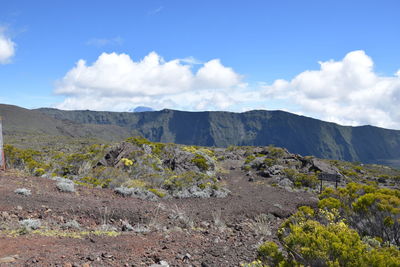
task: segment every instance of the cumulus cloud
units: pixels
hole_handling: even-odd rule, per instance
[[[299,74],[290,81],[282,80],[277,80],[272,84],[263,86],[263,96],[268,99],[275,98],[285,99],[294,103],[298,106],[299,112],[326,120],[347,125],[362,125],[369,124],[384,127],[400,129],[400,70],[394,76],[382,76],[375,73],[373,68],[374,64],[372,59],[362,50],[349,52],[342,60],[338,61],[331,60],[324,62],[319,62],[320,66],[320,70],[305,71]]]
[[[5,64],[10,63],[12,57],[14,56],[15,52],[15,44],[10,38],[6,36],[5,31],[4,29],[0,28],[0,64]]]
[[[101,54],[93,64],[89,64],[84,60],[79,60],[74,68],[67,72],[65,76],[57,83],[55,93],[67,96],[64,102],[59,104],[57,108],[71,109],[118,110],[128,109],[135,105],[147,105],[158,108],[168,107],[186,109],[205,109],[209,110],[226,108],[239,101],[244,101],[249,94],[242,90],[247,86],[242,81],[242,77],[231,68],[224,66],[217,58],[200,65],[196,73],[192,69],[192,64],[188,64],[187,60],[178,59],[166,61],[155,52],[151,52],[140,61],[134,62],[128,54],[106,53]],[[234,97],[239,93],[243,97]]]
[[[140,105],[150,106],[157,109],[168,108],[187,110],[224,110],[239,111],[263,107],[283,110],[346,125],[364,125],[369,124],[382,127],[400,129],[400,70],[391,76],[383,76],[375,73],[373,60],[363,50],[349,52],[343,59],[319,62],[320,68],[316,70],[308,70],[300,73],[291,80],[279,79],[270,84],[249,85],[243,81],[243,77],[231,68],[223,65],[219,59],[201,62],[193,58],[166,60],[153,51],[139,61],[133,61],[128,54],[102,53],[92,65],[81,59],[58,83],[54,92],[66,96],[64,101],[55,107],[63,109],[84,109],[124,111]]]

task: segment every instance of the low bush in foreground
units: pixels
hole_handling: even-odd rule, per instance
[[[380,238],[384,241],[400,246],[400,191],[394,189],[380,188],[374,184],[368,185],[353,183],[349,183],[346,187],[337,189],[327,188],[323,191],[320,197],[319,208],[330,211],[334,210],[338,212],[338,216],[346,221],[352,227],[364,235],[375,236]]]
[[[263,266],[368,266],[399,266],[400,258],[400,252],[398,247],[379,241],[379,239],[369,238],[370,242],[365,242],[366,239],[361,239],[357,231],[349,227],[344,221],[340,220],[332,213],[321,211],[316,212],[312,209],[308,207],[302,207],[299,211],[287,220],[280,229],[278,234],[280,243],[284,249],[280,250],[278,245],[274,242],[267,242],[260,246],[258,250],[259,258]]]

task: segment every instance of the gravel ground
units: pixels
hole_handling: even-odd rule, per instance
[[[222,180],[232,193],[227,198],[191,199],[172,199],[156,201],[148,201],[116,195],[112,190],[75,186],[76,191],[71,193],[60,192],[56,186],[56,182],[48,179],[36,177],[27,177],[13,170],[0,173],[0,266],[152,266],[163,266],[167,263],[171,266],[240,266],[240,263],[251,261],[256,257],[256,247],[264,241],[276,239],[275,232],[280,223],[301,205],[316,205],[316,196],[305,192],[289,192],[282,188],[269,186],[262,178],[251,183],[239,167],[243,162],[237,161],[226,161],[225,166],[229,173],[221,175]],[[28,232],[16,235],[16,231],[20,228],[19,221],[30,218],[40,220],[41,224],[40,233]],[[118,236],[110,236],[107,231],[97,236],[93,231],[106,228],[117,230]],[[79,224],[80,229],[64,229],[63,225],[73,220]],[[19,188],[31,189],[31,195],[26,196],[13,192]],[[126,232],[120,231],[127,223],[135,230]],[[80,233],[79,237],[61,237],[60,233],[67,234]]]

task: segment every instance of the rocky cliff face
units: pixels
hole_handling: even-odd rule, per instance
[[[260,146],[272,144],[281,147],[285,147],[291,152],[303,155],[313,155],[318,157],[354,161],[387,163],[390,161],[391,165],[400,165],[400,131],[392,130],[369,126],[355,127],[343,126],[281,111],[267,111],[259,110],[242,113],[220,112],[187,112],[171,110],[165,110],[153,112],[132,113],[82,111],[64,111],[53,109],[40,109],[39,111],[54,118],[86,124],[115,125],[128,130],[133,135],[141,135],[152,141],[163,142],[170,142],[191,145],[226,147],[230,145],[251,145]]]
[[[40,144],[49,142],[53,139],[58,143],[70,140],[75,141],[81,138],[98,140],[95,142],[119,142],[129,137],[139,135],[155,142],[174,143],[192,145],[227,147],[231,145],[248,146],[258,146],[273,145],[287,148],[290,152],[300,154],[304,156],[311,155],[323,158],[386,164],[400,168],[400,131],[392,130],[369,126],[355,127],[343,126],[285,112],[279,111],[251,111],[243,113],[219,112],[188,112],[169,110],[136,113],[128,112],[65,111],[54,109],[46,109],[30,110],[8,105],[0,105],[0,116],[3,116],[3,127],[5,138],[5,142],[24,147],[34,144]]]

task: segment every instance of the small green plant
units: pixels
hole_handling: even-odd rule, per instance
[[[284,170],[283,170],[285,174],[296,186],[300,187],[302,186],[306,187],[315,188],[318,184],[318,179],[316,175],[312,173],[307,174],[303,173],[300,173],[294,169],[285,168]]]
[[[278,158],[282,158],[285,154],[285,153],[284,149],[278,147],[270,146],[268,147],[269,155],[269,156],[276,159]]]
[[[45,170],[42,168],[36,168],[34,171],[34,175],[37,176],[41,176],[45,174]]]
[[[110,178],[106,179],[100,179],[93,177],[87,176],[80,179],[80,183],[76,183],[82,185],[88,185],[94,187],[98,187],[98,186],[103,188],[107,188],[109,185],[111,181],[111,179]]]
[[[276,165],[277,162],[276,159],[266,158],[264,160],[264,164],[268,167],[272,167],[270,166]]]
[[[256,158],[254,155],[250,155],[246,157],[245,164],[248,164]]]
[[[271,241],[268,241],[261,245],[258,249],[258,256],[260,261],[270,264],[273,266],[278,266],[279,264],[280,263],[284,261],[284,257],[280,251],[278,246],[275,242]]]
[[[161,198],[165,197],[166,195],[166,193],[162,192],[159,190],[154,188],[151,188],[147,190],[151,192],[152,192],[152,193]]]
[[[203,155],[199,154],[195,154],[195,157],[191,160],[201,171],[205,171],[209,170],[210,166],[208,164],[206,159]]]

